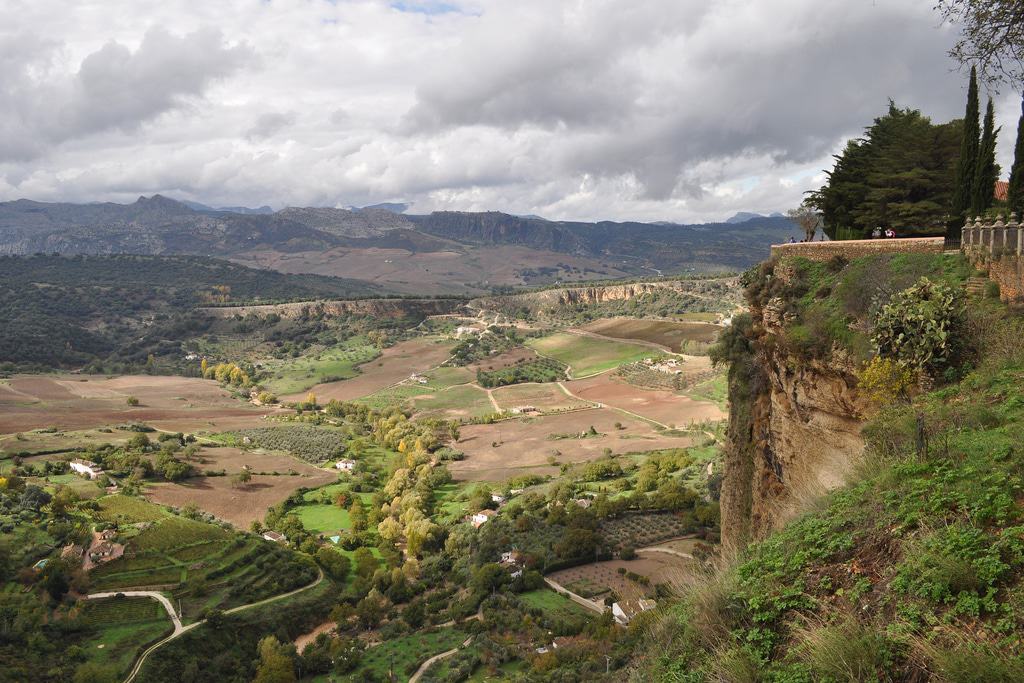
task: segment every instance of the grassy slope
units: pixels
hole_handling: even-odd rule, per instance
[[[1024,455],[1019,451],[1024,433],[1024,354],[1018,350],[1023,323],[989,301],[970,301],[975,332],[983,330],[984,350],[976,368],[958,382],[916,399],[913,405],[889,408],[867,423],[868,465],[856,480],[825,498],[815,509],[744,553],[739,562],[667,612],[651,632],[633,679],[692,681],[715,680],[757,681],[889,680],[1024,681],[1021,636],[1024,626]],[[827,296],[803,302],[826,310],[832,305]],[[926,448],[918,453],[918,416],[926,435]]]

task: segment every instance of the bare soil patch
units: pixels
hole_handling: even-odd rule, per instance
[[[724,420],[727,416],[714,402],[700,401],[665,390],[653,390],[636,387],[608,374],[604,374],[585,379],[566,382],[566,387],[575,395],[587,400],[601,403],[637,414],[660,423],[681,428],[693,422]]]
[[[554,456],[556,463],[575,463],[601,458],[606,447],[617,453],[621,453],[690,446],[693,441],[687,437],[665,435],[656,431],[649,423],[608,409],[591,409],[579,411],[505,421],[487,425],[469,425],[462,428],[460,442],[455,446],[467,454],[466,459],[449,463],[448,467],[455,479],[473,481],[500,481],[526,473],[544,474],[558,471],[548,460]],[[580,434],[587,431],[593,425],[598,435],[579,438]],[[571,434],[571,438],[555,438]],[[618,430],[616,422],[624,428]]]
[[[157,503],[179,507],[191,503],[240,529],[247,529],[253,520],[262,519],[269,507],[282,501],[295,490],[301,487],[315,487],[330,483],[337,479],[336,473],[321,469],[285,455],[260,451],[248,451],[226,448],[205,448],[200,451],[201,461],[196,464],[197,469],[225,470],[228,476],[194,477],[177,483],[165,482],[147,486],[146,497]],[[233,485],[232,476],[241,470],[243,465],[248,465],[254,473],[250,482],[244,486]],[[277,471],[279,475],[257,473]]]
[[[688,340],[709,343],[714,341],[723,328],[717,325],[699,322],[682,322],[659,320],[624,318],[610,318],[596,321],[582,327],[585,331],[617,339],[641,341],[656,344],[672,352],[678,352],[683,342]]]
[[[9,389],[0,394],[0,435],[48,427],[69,430],[78,430],[129,422],[144,422],[157,428],[172,431],[224,430],[263,424],[263,416],[275,409],[257,408],[239,401],[211,380],[180,377],[137,375],[109,378],[101,376],[56,375],[52,376],[16,376],[10,380]],[[128,396],[138,397],[140,405],[134,407],[126,405]]]
[[[341,401],[349,401],[367,396],[407,378],[414,373],[421,373],[437,366],[451,356],[449,345],[428,340],[418,339],[402,342],[383,350],[382,355],[374,360],[358,366],[361,374],[350,379],[316,385],[308,391],[281,397],[282,401],[300,401],[305,399],[307,393],[312,392],[321,403],[334,399]]]

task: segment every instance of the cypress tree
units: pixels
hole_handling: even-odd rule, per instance
[[[995,183],[998,179],[1000,169],[995,160],[996,140],[999,131],[994,128],[994,105],[989,97],[975,170],[975,176],[972,190],[971,213],[975,215],[980,215],[993,204]]]
[[[1014,156],[1014,160],[1009,179],[1008,202],[1009,210],[1017,212],[1019,220],[1024,218],[1024,99],[1022,99],[1022,112],[1018,125]]]
[[[955,234],[963,223],[971,204],[972,192],[979,146],[979,104],[976,68],[972,66],[965,113],[962,139],[952,202],[952,219],[950,227]]]

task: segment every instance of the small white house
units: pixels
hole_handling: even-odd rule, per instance
[[[656,601],[642,598],[640,599],[613,603],[612,607],[612,611],[615,621],[621,625],[626,625],[634,617],[638,614],[656,608]]]
[[[335,466],[338,470],[351,473],[354,469],[355,465],[355,461],[350,459],[342,459],[337,462]]]
[[[486,509],[472,515],[471,522],[474,528],[478,528],[491,519],[496,513],[494,510]]]
[[[491,498],[492,502],[497,503],[495,504],[501,505],[505,503],[507,499],[503,496],[498,494],[491,494]]]
[[[263,533],[262,537],[266,540],[277,543],[283,543],[287,541],[287,537],[277,532],[273,531],[267,531]]]
[[[75,472],[91,479],[95,479],[103,474],[103,469],[98,464],[86,460],[76,459],[69,463],[70,469]]]

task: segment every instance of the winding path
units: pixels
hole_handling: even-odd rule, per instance
[[[89,600],[109,598],[115,598],[121,596],[128,598],[133,597],[147,597],[156,600],[161,603],[171,619],[174,626],[174,631],[173,635],[177,635],[184,631],[180,618],[169,599],[161,593],[154,591],[116,591],[114,592],[103,592],[86,595],[85,598]]]
[[[673,555],[692,560],[696,559],[692,554],[668,548],[656,547],[639,548],[635,551],[637,554],[656,553],[661,553]]]
[[[114,597],[121,595],[128,597],[147,597],[158,600],[164,607],[171,618],[175,628],[174,632],[168,636],[158,641],[143,651],[135,662],[124,683],[132,683],[139,673],[146,658],[154,651],[185,633],[205,623],[205,619],[183,626],[179,616],[168,598],[159,592],[151,591],[121,591],[90,594],[85,596],[86,599],[96,599]],[[289,592],[226,610],[222,613],[226,615],[252,609],[273,602],[287,598],[310,589],[320,584],[324,578],[323,571],[318,569],[318,577],[314,582]]]
[[[473,636],[469,636],[460,646],[434,656],[424,661],[410,679],[408,683],[418,683],[419,679],[433,663],[440,660],[454,655],[461,649],[468,647],[473,640]]]

